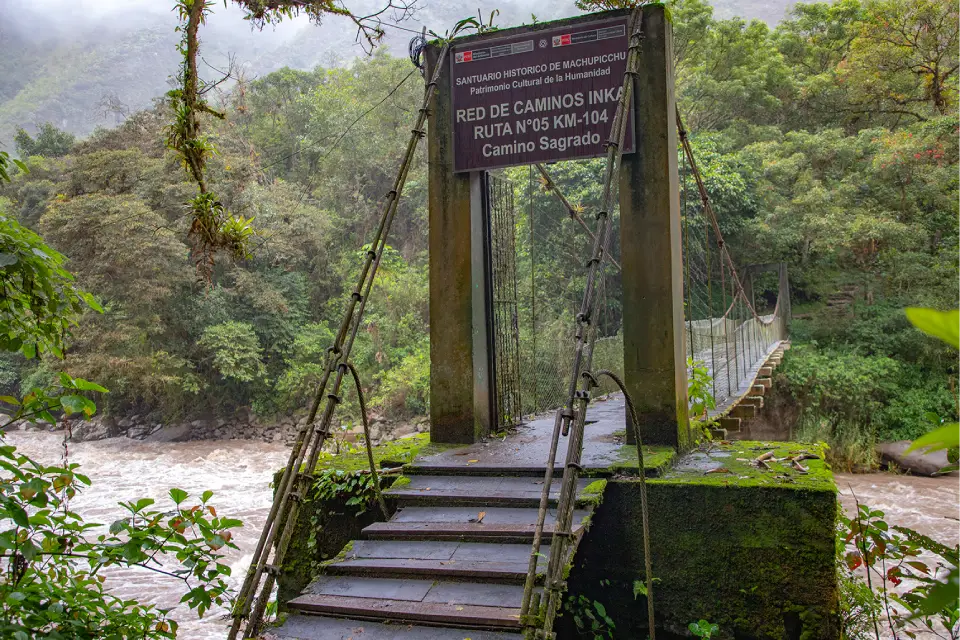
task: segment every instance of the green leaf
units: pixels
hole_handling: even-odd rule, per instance
[[[172,488],[169,492],[170,497],[174,503],[178,505],[185,501],[188,497],[188,493],[182,489],[176,488]]]
[[[914,308],[905,309],[907,317],[918,329],[951,345],[955,348],[960,349],[960,310],[954,310],[943,312],[927,308]]]
[[[25,510],[15,503],[10,503],[7,507],[10,516],[17,525],[21,527],[29,527],[29,519]]]
[[[139,512],[149,506],[153,505],[156,501],[151,498],[144,498],[137,500],[134,506],[134,511]]]
[[[201,498],[201,502],[205,503],[210,500],[210,498],[214,495],[214,491],[208,490],[202,494]]]
[[[635,580],[633,583],[633,594],[636,601],[639,595],[647,595],[647,589],[645,583],[639,580]]]
[[[958,591],[960,591],[960,572],[957,567],[952,567],[945,581],[939,583],[932,587],[915,612],[913,616],[934,615],[945,610],[949,611],[958,609]]]
[[[95,391],[103,393],[109,393],[109,390],[97,384],[80,378],[74,378],[73,381],[77,389],[85,391]]]
[[[93,295],[87,292],[80,292],[80,296],[87,305],[92,309],[100,313],[104,313],[104,309],[98,302]]]
[[[960,446],[960,425],[957,423],[951,423],[937,429],[915,440],[905,452],[917,450],[930,451],[935,451],[943,449],[948,449]]]
[[[0,268],[10,266],[18,262],[18,258],[15,254],[7,253],[0,252]]]
[[[90,416],[95,410],[95,406],[93,402],[82,396],[76,395],[66,395],[60,397],[60,404],[68,414],[83,413]]]

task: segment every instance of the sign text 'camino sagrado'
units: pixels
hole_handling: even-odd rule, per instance
[[[578,24],[505,38],[486,40],[454,47],[452,59],[455,171],[459,172],[541,162],[593,157],[604,155],[621,91],[628,52],[627,17],[618,19]],[[624,152],[634,151],[632,119],[628,127]]]

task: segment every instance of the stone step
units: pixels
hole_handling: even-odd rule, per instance
[[[764,405],[762,396],[746,396],[740,400],[740,405],[754,405],[757,409],[761,409]]]
[[[759,368],[757,376],[759,378],[767,378],[771,377],[773,372],[773,368],[769,366],[765,366],[760,368]]]
[[[538,512],[537,508],[520,508],[498,507],[482,509],[467,507],[426,507],[408,506],[399,510],[389,522],[375,523],[362,530],[363,536],[368,539],[429,540],[455,540],[481,542],[487,541],[529,543],[533,538]],[[578,509],[574,511],[572,522],[576,523],[573,530],[575,534],[581,533],[583,527],[581,523],[590,511]],[[546,514],[544,534],[548,540],[552,536],[556,511],[551,510]]]
[[[747,419],[755,417],[757,413],[757,407],[749,404],[739,404],[731,410],[730,416],[742,419]]]
[[[740,431],[741,427],[741,419],[734,417],[723,417],[719,419],[720,427],[724,429],[729,433],[735,433]]]
[[[494,607],[465,604],[455,605],[444,603],[305,594],[289,602],[288,609],[295,612],[317,615],[341,616],[377,620],[388,620],[392,623],[417,623],[452,626],[471,629],[495,629],[520,630],[520,607]]]
[[[270,637],[280,640],[463,640],[467,638],[474,640],[517,640],[521,637],[520,632],[471,630],[466,635],[462,629],[405,624],[388,624],[367,620],[293,614],[286,616],[281,626],[270,630]]]
[[[756,378],[756,384],[762,386],[766,389],[770,389],[772,386],[772,379],[768,377],[766,378]]]
[[[410,477],[410,482],[384,492],[385,496],[398,500],[401,505],[428,505],[492,507],[538,507],[543,487],[543,479],[522,477],[436,476],[416,475]],[[555,479],[551,485],[550,504],[555,506],[559,496],[561,480]],[[585,478],[578,481],[578,493],[593,480]]]
[[[767,388],[766,386],[758,383],[751,386],[751,394],[754,396],[764,396]]]
[[[352,542],[352,546],[340,559],[324,566],[325,575],[384,577],[414,577],[434,579],[462,579],[476,581],[522,584],[527,573],[531,547],[526,544],[481,543],[450,541],[402,541],[361,540]],[[546,557],[549,553],[548,546],[541,551]]]
[[[450,540],[479,542],[484,541],[491,541],[515,543],[528,543],[533,541],[535,525],[486,524],[482,523],[456,524],[416,523],[388,523],[374,523],[363,530],[365,538],[375,540]],[[543,539],[548,541],[553,537],[554,525],[544,525]],[[574,524],[573,531],[577,536],[582,532],[582,525]]]

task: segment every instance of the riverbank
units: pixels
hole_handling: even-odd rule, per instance
[[[119,438],[148,442],[184,442],[218,440],[243,440],[292,445],[297,434],[307,421],[305,415],[286,415],[262,418],[247,410],[242,410],[227,418],[221,417],[201,418],[179,422],[163,422],[150,415],[131,415],[120,418],[109,416],[97,416],[89,420],[63,419],[55,425],[41,422],[16,421],[9,427],[8,431],[66,432],[71,442],[90,442]],[[429,420],[425,416],[404,421],[389,421],[376,413],[369,416],[371,440],[374,445],[429,430]],[[333,429],[333,441],[357,442],[363,435],[362,424],[343,424]],[[0,413],[0,424],[5,424],[10,418]]]

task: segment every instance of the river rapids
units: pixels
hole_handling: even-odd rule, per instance
[[[93,485],[71,501],[71,507],[89,521],[108,524],[123,514],[116,503],[142,497],[154,498],[160,506],[166,504],[170,488],[181,488],[196,496],[208,489],[215,492],[212,502],[220,514],[241,519],[245,523],[233,539],[240,549],[227,551],[226,562],[234,570],[230,582],[238,589],[273,499],[270,484],[274,472],[286,463],[289,449],[282,444],[237,440],[172,443],[147,443],[121,438],[93,442],[69,444],[69,461],[81,464],[81,472],[89,476]],[[836,474],[844,509],[851,509],[855,499],[885,511],[889,522],[914,528],[948,545],[956,545],[960,536],[957,520],[960,485],[957,478],[929,478],[876,474],[855,475]],[[228,626],[223,609],[210,611],[202,620],[178,601],[186,589],[181,581],[142,570],[111,571],[106,584],[118,596],[156,603],[160,608],[169,608],[180,625],[179,637],[188,640],[222,640]],[[57,433],[26,431],[7,434],[8,441],[39,461],[51,464],[61,462],[63,435]]]

